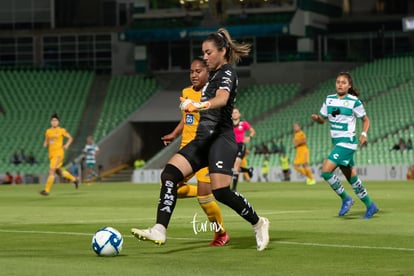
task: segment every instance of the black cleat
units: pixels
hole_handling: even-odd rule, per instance
[[[47,196],[50,194],[44,190],[43,190],[39,192],[40,195]]]

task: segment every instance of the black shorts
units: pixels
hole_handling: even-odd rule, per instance
[[[238,143],[237,146],[238,144],[238,148],[237,157],[240,157],[238,158],[243,159],[245,155],[246,151],[246,147],[245,143]]]
[[[198,129],[196,138],[181,149],[178,153],[184,156],[190,163],[194,172],[195,172],[204,167],[208,166],[210,173],[218,173],[228,175],[233,175],[232,170],[237,152],[237,144],[234,135],[233,130],[215,135],[208,132],[200,132]]]

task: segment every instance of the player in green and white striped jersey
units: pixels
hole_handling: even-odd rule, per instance
[[[361,146],[367,144],[367,133],[370,126],[370,122],[363,105],[358,98],[359,93],[353,86],[352,76],[346,72],[340,72],[336,79],[336,89],[337,93],[328,96],[323,104],[319,114],[311,114],[312,121],[322,124],[327,120],[330,122],[330,131],[334,148],[327,159],[324,163],[322,169],[322,177],[329,183],[331,187],[342,199],[342,205],[338,215],[343,216],[349,211],[354,202],[351,196],[347,194],[338,177],[333,172],[338,166],[361,201],[366,205],[367,209],[363,218],[368,219],[380,210],[369,196],[361,180],[357,175],[353,157],[358,145],[358,141]],[[356,119],[361,119],[363,124],[361,133],[358,139],[355,135],[356,123]]]
[[[83,152],[85,155],[86,175],[86,179],[87,183],[92,181],[92,177],[98,177],[98,175],[95,170],[96,158],[96,157],[99,153],[99,148],[94,142],[93,136],[88,136],[87,138],[87,142],[83,150]]]

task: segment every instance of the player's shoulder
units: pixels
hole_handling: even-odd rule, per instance
[[[240,124],[246,127],[249,127],[250,125],[251,124],[247,121],[244,120],[240,121]]]
[[[222,77],[225,76],[230,78],[232,77],[236,77],[236,72],[234,68],[229,64],[225,64],[218,70],[217,74]]]
[[[188,86],[184,88],[183,87],[182,92],[183,97],[185,93],[188,93],[195,90],[193,88],[192,86]]]
[[[182,97],[195,101],[199,101],[201,97],[201,92],[199,91],[195,91],[191,85],[190,87],[184,88],[182,91]]]
[[[359,101],[359,98],[357,96],[349,94],[347,94],[346,97],[347,100],[358,101]]]

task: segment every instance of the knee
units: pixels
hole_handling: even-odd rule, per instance
[[[184,179],[184,177],[181,171],[176,167],[170,164],[167,164],[161,174],[161,179],[162,183],[165,183],[166,181],[170,181],[176,184],[180,182]]]
[[[332,178],[333,174],[332,172],[322,172],[321,175],[324,180],[328,180],[328,179]]]
[[[56,169],[55,170],[56,174],[59,174],[57,175],[62,176],[62,172],[60,168]]]
[[[227,199],[229,199],[231,192],[229,187],[227,187],[218,189],[212,191],[214,196],[219,202],[223,203],[227,201]]]

